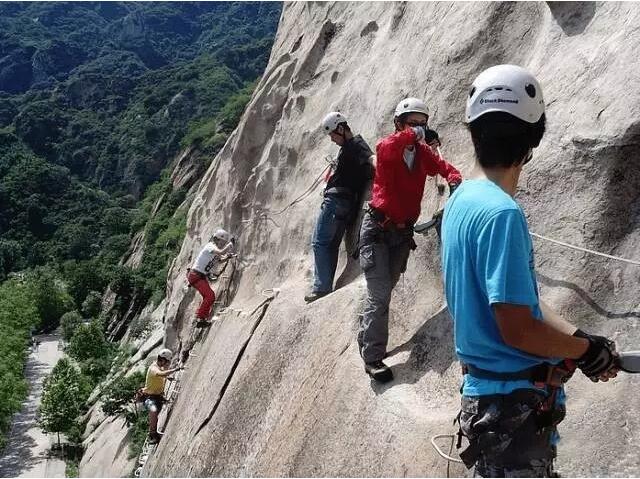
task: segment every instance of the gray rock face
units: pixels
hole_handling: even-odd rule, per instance
[[[605,252],[638,259],[640,196],[638,59],[640,8],[629,3],[287,3],[269,63],[239,126],[205,174],[189,214],[187,237],[170,273],[165,321],[168,347],[177,349],[191,322],[186,319],[198,301],[183,305],[184,270],[214,229],[222,224],[239,236],[241,258],[234,302],[197,348],[185,374],[161,444],[142,472],[149,476],[443,476],[447,464],[434,453],[428,441],[433,434],[456,432],[451,422],[458,410],[460,373],[453,350],[451,323],[443,304],[438,244],[433,237],[417,237],[418,248],[392,297],[389,357],[397,380],[386,386],[371,385],[359,358],[354,336],[365,290],[361,275],[330,295],[307,306],[302,299],[313,269],[310,239],[320,199],[316,194],[286,209],[325,168],[324,158],[337,152],[317,126],[328,111],[339,109],[370,144],[391,131],[394,105],[406,95],[426,98],[432,111],[431,124],[443,137],[443,155],[467,175],[473,166],[472,147],[462,121],[468,86],[480,70],[497,63],[515,63],[529,68],[541,80],[547,105],[548,131],[523,179],[519,197],[528,214],[532,231]],[[537,264],[543,297],[582,328],[615,337],[622,349],[637,349],[639,268],[536,241]],[[611,383],[594,385],[578,375],[568,384],[569,416],[561,426],[560,471],[569,476],[638,475],[638,378],[624,375]],[[444,201],[431,178],[423,202],[423,218],[429,217]]]

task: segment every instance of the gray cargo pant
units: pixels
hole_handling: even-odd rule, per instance
[[[364,273],[367,285],[367,295],[364,312],[360,320],[360,327],[358,335],[358,342],[363,360],[367,363],[381,360],[385,357],[388,340],[388,329],[389,307],[392,291],[398,281],[400,276],[406,269],[409,254],[414,244],[412,229],[395,230],[383,229],[368,211],[363,218],[360,237],[360,265]]]

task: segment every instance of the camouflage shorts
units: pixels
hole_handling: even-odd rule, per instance
[[[463,396],[459,421],[461,432],[469,439],[470,446],[460,454],[468,468],[475,466],[474,477],[554,477],[553,468],[553,461],[556,455],[556,449],[552,442],[552,438],[556,432],[555,426],[541,425],[540,417],[535,411],[546,396],[532,389],[521,389],[507,395],[495,395],[475,397]]]

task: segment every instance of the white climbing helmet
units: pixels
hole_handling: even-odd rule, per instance
[[[322,122],[322,127],[324,131],[328,134],[336,130],[339,125],[343,123],[347,123],[347,119],[342,113],[338,112],[332,112],[325,116]]]
[[[429,114],[429,110],[425,102],[417,98],[406,98],[399,102],[395,110],[394,117],[397,118],[403,114],[412,113],[420,113],[425,114],[428,118]]]
[[[221,240],[226,243],[228,243],[231,239],[231,235],[226,230],[222,229],[218,229],[214,234],[211,239],[217,239]]]
[[[504,64],[491,67],[483,71],[473,82],[467,99],[466,110],[466,123],[471,122],[488,112],[503,112],[508,113],[528,123],[535,123],[539,121],[545,109],[542,91],[540,84],[530,72],[523,68],[515,65]]]
[[[173,354],[171,350],[164,348],[166,349],[162,349],[158,354],[158,359],[164,359],[168,361],[171,361],[172,357]]]

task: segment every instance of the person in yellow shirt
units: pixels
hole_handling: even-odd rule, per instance
[[[149,366],[146,377],[145,386],[143,390],[145,397],[144,404],[149,413],[149,443],[156,443],[160,440],[161,435],[157,430],[158,417],[164,402],[164,393],[166,378],[170,375],[181,369],[180,367],[169,369],[172,357],[172,352],[168,349],[162,349],[158,354],[156,361]]]

